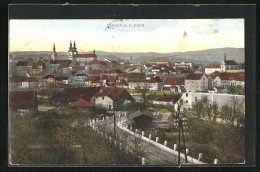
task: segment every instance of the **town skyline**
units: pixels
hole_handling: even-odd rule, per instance
[[[244,19],[188,19],[176,20],[162,19],[160,20],[75,20],[10,20],[10,33],[9,35],[10,39],[9,44],[10,52],[21,51],[49,51],[55,42],[57,52],[67,52],[69,41],[75,42],[79,52],[86,52],[96,50],[96,51],[113,52],[140,53],[151,52],[161,53],[184,52],[195,51],[227,47],[238,48],[244,48]]]

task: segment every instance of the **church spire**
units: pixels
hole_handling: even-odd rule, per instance
[[[95,48],[93,51],[93,54],[95,54]]]
[[[70,39],[70,50],[72,47],[72,43]]]
[[[224,57],[224,61],[226,61],[226,53],[225,51]]]
[[[76,48],[75,39],[74,41],[74,48]]]
[[[53,52],[56,52],[55,45],[55,43],[53,43]]]

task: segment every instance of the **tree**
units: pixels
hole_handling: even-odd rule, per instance
[[[232,96],[229,104],[224,105],[221,107],[221,111],[220,115],[221,119],[222,119],[227,123],[234,125],[235,121],[237,122],[237,125],[241,125],[244,126],[245,122],[245,108],[244,99],[240,100],[238,97]]]
[[[244,90],[245,92],[244,86],[238,85],[234,86],[236,85],[232,85],[228,86],[227,90],[228,94],[233,94],[244,95]]]
[[[140,97],[140,104],[141,102],[140,110],[143,111],[149,109],[147,108],[153,106],[154,105],[150,102],[156,97],[156,94],[155,93],[151,93],[149,89],[149,84],[145,83],[146,84],[140,84],[135,88],[137,93],[139,93]]]

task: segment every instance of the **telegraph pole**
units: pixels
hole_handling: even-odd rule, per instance
[[[116,139],[116,118],[115,111],[117,108],[117,102],[113,102],[114,118],[114,139]]]

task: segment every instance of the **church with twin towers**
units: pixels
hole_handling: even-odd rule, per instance
[[[82,53],[78,53],[75,41],[74,42],[72,46],[72,41],[70,41],[70,43],[68,53],[68,59],[75,62],[83,62],[87,63],[93,60],[97,60],[97,56],[96,55],[95,50],[93,50],[93,53],[84,54]],[[53,60],[57,60],[57,53],[55,48],[55,44],[53,44],[53,50],[51,54],[51,59]]]

